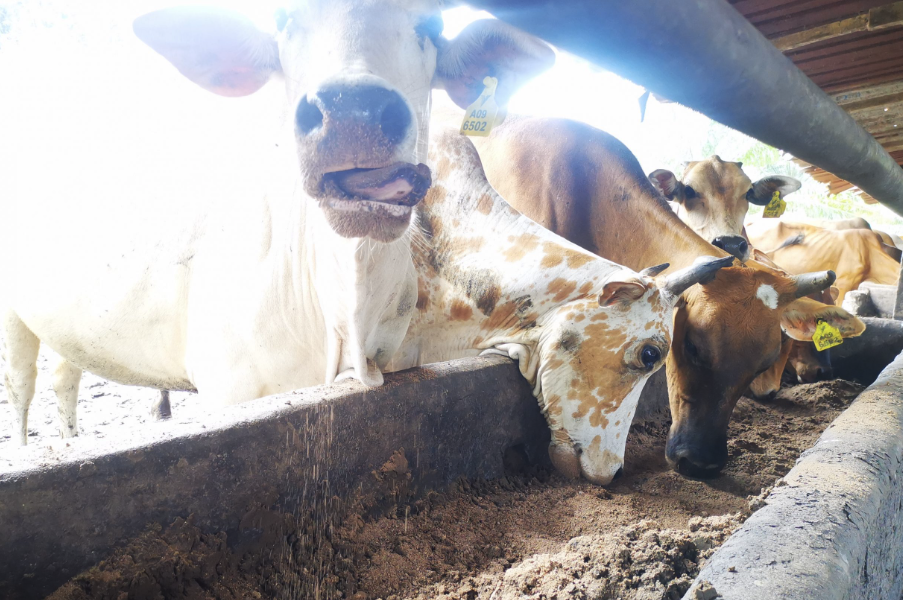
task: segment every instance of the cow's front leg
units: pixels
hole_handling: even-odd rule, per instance
[[[5,357],[7,363],[5,376],[6,388],[15,413],[12,435],[23,446],[27,444],[27,426],[29,407],[34,395],[37,372],[36,364],[40,345],[39,339],[18,317],[11,309],[4,314],[2,324],[6,348]]]

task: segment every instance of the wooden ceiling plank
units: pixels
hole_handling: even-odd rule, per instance
[[[823,41],[862,31],[867,31],[869,24],[869,14],[862,14],[854,17],[802,31],[775,39],[773,43],[780,51],[785,52]]]
[[[783,52],[791,51],[820,42],[864,31],[877,31],[903,25],[903,1],[899,1],[892,4],[871,8],[867,13],[860,14],[837,21],[821,25],[777,38],[773,40],[774,45]]]
[[[833,95],[835,102],[845,107],[850,104],[868,100],[872,98],[878,98],[900,92],[903,92],[903,82],[899,81],[886,84],[863,86],[854,88],[850,88]]]
[[[841,94],[834,94],[833,99],[848,112],[854,113],[880,107],[882,108],[903,101],[903,81],[897,81],[889,84],[883,84]]]
[[[903,1],[899,1],[894,3],[874,8],[869,11],[868,28],[871,31],[903,25]]]

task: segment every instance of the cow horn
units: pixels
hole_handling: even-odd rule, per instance
[[[796,286],[795,297],[800,298],[824,290],[831,286],[836,280],[836,275],[832,270],[827,271],[813,272],[791,277]]]
[[[663,264],[652,266],[642,270],[639,274],[644,277],[655,277],[665,270],[670,267],[670,263],[663,263]]]
[[[697,283],[707,283],[713,279],[718,270],[731,265],[735,259],[732,255],[720,258],[701,257],[691,266],[680,270],[668,276],[661,288],[666,293],[676,298],[693,285]]]

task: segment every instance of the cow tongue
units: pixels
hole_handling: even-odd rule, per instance
[[[339,189],[347,195],[364,200],[412,206],[421,200],[431,185],[431,176],[429,168],[423,164],[413,165],[409,163],[398,162],[388,166],[375,169],[356,169],[330,174]]]

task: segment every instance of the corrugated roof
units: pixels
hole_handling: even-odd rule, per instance
[[[731,4],[779,48],[820,87],[828,93],[884,147],[899,164],[903,164],[903,45],[903,3],[884,0],[728,0]],[[825,171],[799,161],[814,178],[828,184],[833,193],[852,188],[850,184]],[[863,197],[868,203],[875,202],[869,197]]]

